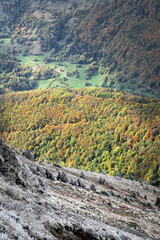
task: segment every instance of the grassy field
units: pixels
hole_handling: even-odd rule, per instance
[[[40,89],[55,88],[63,88],[65,87],[64,84],[59,81],[58,81],[54,79],[49,79],[45,80],[41,80],[37,81],[36,85],[35,85],[34,89]]]
[[[25,57],[23,56],[16,56],[16,57],[20,62],[22,64],[27,65],[33,67],[39,67],[43,65],[54,68],[59,74],[60,80],[60,81],[53,81],[53,79],[41,80],[37,81],[37,83],[35,87],[35,89],[54,88],[65,87],[63,86],[65,85],[60,82],[65,76],[67,78],[66,79],[65,83],[70,87],[76,88],[80,88],[84,86],[84,81],[86,80],[85,75],[85,70],[87,69],[88,65],[89,64],[82,64],[80,68],[75,64],[68,62],[64,62],[60,63],[60,64],[54,61],[53,62],[45,63],[44,61],[47,56],[48,55],[38,56],[30,55]],[[99,86],[99,83],[102,78],[102,77],[98,72],[98,71],[94,74],[96,75],[91,76],[89,80],[88,81],[88,86],[91,87]],[[73,73],[74,70],[77,70],[79,75],[77,78]],[[69,77],[67,77],[67,72],[69,73]]]
[[[22,64],[30,66],[35,67],[41,66],[45,64],[44,62],[45,56],[38,56],[30,55],[25,57],[21,56],[16,56],[16,57],[21,63]],[[37,61],[34,61],[36,57]]]
[[[4,52],[8,47],[10,43],[10,38],[0,38],[0,53]]]
[[[88,66],[88,64],[82,64],[81,67],[77,67],[77,65],[69,62],[63,62],[59,63],[54,61],[53,62],[45,63],[45,58],[49,57],[49,53],[47,53],[43,55],[34,56],[36,55],[23,56],[17,55],[15,56],[19,62],[19,64],[23,64],[34,68],[37,68],[44,65],[50,67],[54,68],[59,74],[59,80],[48,79],[44,80],[38,80],[35,89],[56,88],[63,87],[68,86],[66,87],[80,88],[84,86],[84,81],[86,81],[85,72]],[[92,87],[99,86],[99,83],[102,78],[102,77],[97,71],[94,75],[90,77],[90,79],[86,82],[89,82],[87,86]],[[10,38],[0,38],[0,53],[6,51],[10,43]],[[74,70],[78,71],[78,77],[76,77],[73,73]],[[60,81],[64,80],[64,77],[66,77],[65,81],[65,85]],[[69,76],[67,76],[68,74],[69,72]]]
[[[49,87],[49,83],[50,85],[53,80],[54,79],[48,79],[46,80],[41,80],[37,81],[37,83],[34,88],[35,89],[45,89]]]
[[[90,87],[98,87],[102,85],[100,83],[103,78],[97,70],[87,81],[85,72],[89,65],[90,64],[81,64],[80,68],[77,64],[75,64],[67,61],[61,62],[52,61],[47,63],[45,60],[47,59],[51,59],[50,52],[48,52],[42,55],[31,55],[25,56],[15,55],[20,64],[31,67],[34,69],[43,66],[54,68],[59,74],[59,79],[50,79],[42,80],[38,80],[34,89],[39,89],[67,87],[75,88]],[[115,82],[116,76],[111,74],[108,80],[106,84],[105,82],[105,87],[107,87],[118,90],[126,92],[130,92],[134,94],[139,95],[151,97],[159,96],[159,88],[155,89],[152,91],[144,86],[137,86],[139,82],[138,79],[131,84],[128,83],[126,84]],[[8,48],[10,44],[10,38],[0,37],[0,53],[8,52]],[[0,85],[2,89],[3,84],[1,80]],[[78,77],[74,72],[78,71]],[[111,78],[113,78],[113,84]]]

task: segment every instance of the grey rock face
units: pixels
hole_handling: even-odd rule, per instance
[[[111,195],[109,193],[105,191],[101,191],[101,195],[102,194],[108,197]]]
[[[45,171],[42,167],[38,166],[37,169],[37,174],[41,176],[46,177],[46,175]]]
[[[31,165],[32,166],[29,166],[30,169],[33,174],[37,174],[37,169],[35,167]]]
[[[146,201],[147,199],[147,195],[145,193],[144,198]]]
[[[29,159],[29,160],[34,161],[34,157],[33,153],[29,150],[25,150],[22,152],[22,156],[24,156]]]
[[[11,178],[12,180],[14,176],[16,179],[14,180],[20,180],[20,173],[22,170],[22,163],[18,156],[16,154],[14,150],[10,148],[0,140],[0,173],[5,176]]]
[[[105,178],[100,177],[99,182],[101,184],[105,184],[106,182]]]
[[[42,178],[39,177],[38,180],[40,185],[45,192],[47,188],[45,183]]]
[[[147,203],[146,203],[142,201],[140,201],[139,204],[145,207],[147,207]]]
[[[85,179],[85,176],[83,170],[80,175],[80,178]]]
[[[131,203],[131,201],[129,197],[125,197],[124,199],[126,202]]]
[[[157,197],[155,205],[160,206],[160,197]]]
[[[150,201],[149,203],[148,201],[147,205],[149,208],[153,208],[153,207]]]
[[[135,198],[140,197],[140,193],[137,191],[133,191],[131,197]]]
[[[81,179],[78,177],[77,182],[79,187],[85,188],[85,186]]]
[[[65,183],[69,182],[68,178],[66,173],[62,171],[63,172],[59,172],[57,178],[57,180],[60,180]]]
[[[79,177],[82,172],[76,169],[68,169],[66,168],[60,169],[57,179],[61,181],[53,181],[58,169],[54,166],[46,165],[40,165],[22,156],[16,151],[0,141],[0,227],[0,239],[6,240],[23,239],[30,240],[35,239],[58,240],[62,239],[71,240],[120,240],[124,239],[129,240],[146,240],[155,239],[159,239],[160,232],[159,227],[159,211],[160,197],[157,198],[158,188],[148,185],[151,191],[147,193],[147,202],[143,197],[146,193],[142,185],[139,182],[122,179],[121,180],[107,175],[105,177],[107,184],[101,184],[99,180],[102,174],[90,172],[85,172],[85,180]],[[134,190],[137,197],[135,198],[131,197]]]
[[[116,196],[115,192],[111,190],[110,192],[109,190],[109,195],[114,196]]]
[[[78,184],[76,180],[71,179],[71,185],[78,186]]]
[[[16,150],[11,148],[7,145],[2,142],[2,140],[0,140],[0,175],[2,175],[10,181],[10,182],[18,184],[26,188],[29,175],[29,170],[27,167],[23,166],[21,159],[21,155]]]
[[[53,173],[51,172],[47,169],[46,170],[46,176],[47,178],[52,180],[56,180],[56,179]]]
[[[61,165],[54,163],[53,164],[54,167],[63,168]]]
[[[93,182],[90,186],[90,189],[95,192],[96,192],[96,186]]]

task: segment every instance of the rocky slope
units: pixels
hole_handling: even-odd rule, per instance
[[[0,239],[48,239],[86,240],[91,239],[124,239],[128,240],[141,239],[158,239],[160,234],[159,221],[160,205],[159,201],[160,189],[147,184],[123,179],[118,177],[114,178],[106,175],[88,172],[81,172],[77,170],[64,168],[58,165],[46,165],[44,162],[39,164],[33,161],[33,155],[28,151],[24,151],[22,155],[15,149],[12,149],[0,140]]]

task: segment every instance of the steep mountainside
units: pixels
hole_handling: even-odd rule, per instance
[[[160,233],[159,223],[160,205],[159,189],[145,183],[139,183],[135,181],[127,180],[117,177],[115,178],[100,174],[88,172],[81,172],[78,170],[63,168],[57,165],[47,165],[44,163],[39,164],[34,162],[32,154],[28,151],[23,151],[22,156],[16,149],[12,149],[0,140],[0,239],[7,240],[25,239],[26,240],[38,240],[42,239],[49,240],[129,240],[158,240]]]
[[[16,147],[21,151],[26,148],[33,151],[37,159],[44,159],[50,162],[55,162],[65,166],[100,172],[105,172],[114,175],[119,174],[127,178],[135,178],[138,180],[143,179],[159,186],[160,180],[160,101],[141,97],[137,97],[130,94],[125,94],[101,88],[95,88],[93,89],[82,89],[78,91],[69,89],[36,91],[10,94],[2,96],[0,98],[1,105],[0,110],[0,133],[7,143],[11,144]]]
[[[68,60],[80,63],[91,63],[95,60],[103,77],[103,83],[100,85],[126,91],[136,92],[140,95],[148,95],[154,97],[160,97],[160,33],[159,29],[160,23],[160,4],[159,0],[121,0],[85,1],[87,0],[75,1],[71,0],[65,1],[61,0],[43,1],[26,1],[22,0],[14,1],[7,1],[1,0],[4,12],[11,16],[12,22],[8,22],[8,26],[11,30],[11,48],[13,53],[26,55],[33,54],[42,54],[46,53],[54,59],[59,61]]]

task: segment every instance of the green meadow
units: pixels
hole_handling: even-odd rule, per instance
[[[0,38],[0,53],[1,53],[7,50],[8,47],[10,43],[10,38]]]
[[[84,87],[85,83],[87,82],[86,86],[89,87],[94,87],[99,86],[100,80],[102,79],[102,75],[100,75],[98,71],[93,74],[87,81],[86,79],[85,72],[89,65],[90,64],[81,64],[80,67],[76,64],[65,61],[63,62],[59,62],[53,61],[46,63],[45,59],[49,58],[50,53],[47,53],[43,55],[30,55],[26,56],[16,55],[15,56],[18,61],[18,63],[23,65],[32,67],[33,69],[36,68],[43,66],[54,68],[54,70],[58,72],[59,76],[57,79],[55,79],[37,80],[36,84],[34,88],[35,89],[57,88],[64,87],[80,88]],[[0,53],[2,53],[8,50],[8,47],[10,43],[10,38],[0,38]],[[79,74],[74,74],[74,72],[76,72]]]
[[[45,63],[45,60],[47,56],[47,54],[42,56],[41,55],[35,56],[36,55],[22,56],[16,56],[16,57],[20,62],[18,63],[33,67],[39,67],[44,65],[50,67],[54,68],[59,74],[59,80],[50,79],[42,80],[38,80],[36,85],[34,89],[57,88],[62,87],[68,86],[66,87],[79,88],[84,87],[84,80],[86,83],[85,71],[89,65],[90,64],[83,64],[79,67],[76,66],[78,65],[73,63],[67,62],[63,62],[59,63],[55,61],[47,63]],[[99,86],[99,83],[102,78],[102,74],[101,76],[98,71],[96,73],[87,80],[87,85],[88,87],[92,87]],[[73,75],[73,71],[77,71],[78,72],[78,76]],[[64,80],[65,77],[65,84],[60,81]]]

